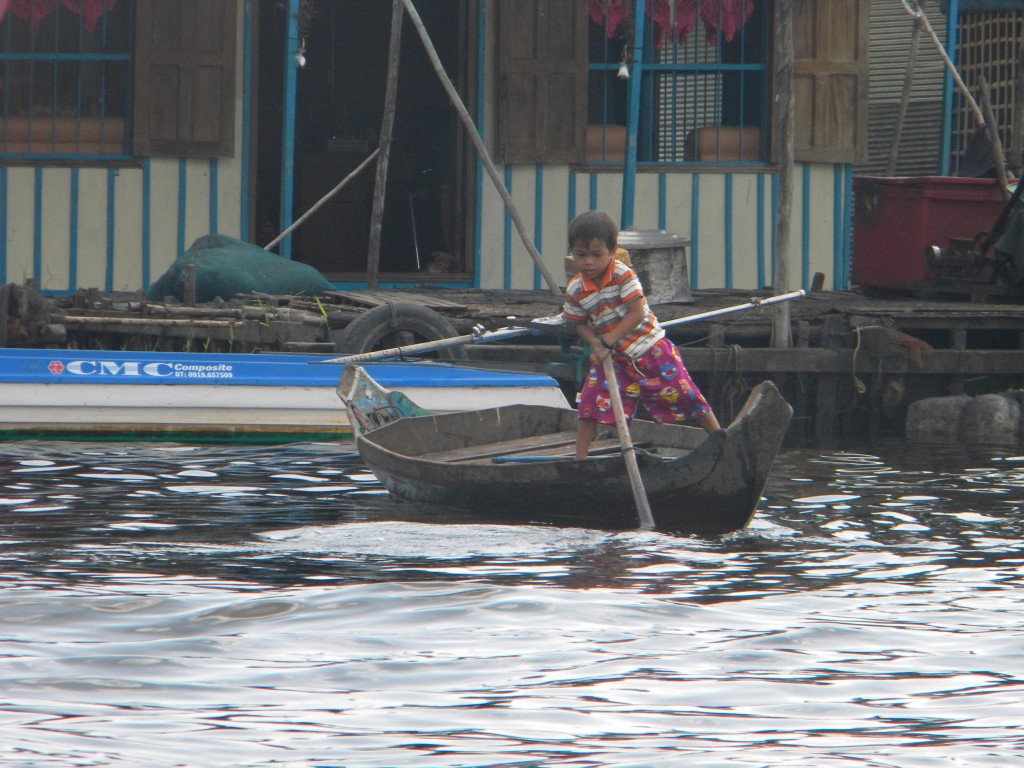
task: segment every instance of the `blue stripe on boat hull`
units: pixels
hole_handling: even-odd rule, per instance
[[[336,386],[343,368],[341,364],[322,364],[329,356],[270,354],[241,354],[77,351],[73,350],[3,349],[0,353],[0,383],[80,384],[85,383],[126,385],[145,384],[246,386]],[[369,364],[364,367],[377,382],[389,389],[417,387],[550,387],[554,381],[546,375],[479,370],[429,361]]]

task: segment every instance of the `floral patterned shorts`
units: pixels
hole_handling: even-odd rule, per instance
[[[649,350],[635,359],[613,356],[614,367],[625,414],[630,420],[641,401],[653,420],[660,423],[671,423],[695,420],[711,410],[709,405],[689,375],[675,345],[667,338],[662,338]],[[616,423],[602,365],[592,365],[577,400],[579,418],[609,424]]]

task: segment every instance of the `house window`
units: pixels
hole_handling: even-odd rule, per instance
[[[619,0],[590,0],[588,110],[586,157],[588,162],[623,162],[628,114],[628,82],[624,74],[637,74],[633,64],[638,62],[641,90],[637,138],[637,160],[642,163],[747,163],[767,161],[767,129],[771,112],[768,104],[770,3],[759,0],[723,0],[719,2],[655,2],[646,4],[652,13],[645,20],[642,61],[634,62],[632,3]]]
[[[8,159],[121,159],[129,154],[131,15],[132,3],[127,0],[12,0],[0,3],[0,157]]]

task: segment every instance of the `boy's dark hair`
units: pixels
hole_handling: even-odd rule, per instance
[[[597,239],[604,242],[610,251],[614,251],[617,246],[618,228],[614,221],[605,213],[600,211],[589,211],[577,215],[570,223],[568,230],[568,242],[570,249],[578,242],[589,244],[592,240]]]

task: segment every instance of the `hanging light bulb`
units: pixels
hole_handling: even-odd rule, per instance
[[[627,80],[630,76],[628,67],[625,61],[623,61],[618,69],[617,73],[617,77],[621,80]]]

